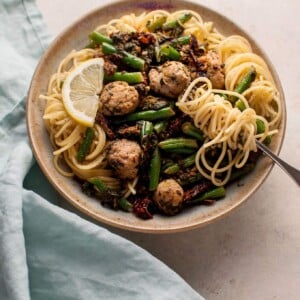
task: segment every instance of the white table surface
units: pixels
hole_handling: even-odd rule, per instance
[[[236,300],[261,299],[267,300],[282,299],[300,299],[300,188],[276,165],[263,185],[246,203],[228,216],[206,227],[182,233],[166,235],[156,235],[128,232],[108,227],[110,230],[140,245],[169,266],[185,279],[197,291],[208,299]],[[243,1],[231,0],[202,0],[201,4],[211,8],[227,16],[253,36],[258,43],[265,51],[273,63],[280,77],[286,97],[288,118],[285,139],[280,156],[300,169],[300,140],[299,136],[300,118],[300,1],[262,0]],[[87,0],[83,1],[67,0],[36,0],[52,35],[56,35],[74,20],[97,6],[111,2],[107,0]]]

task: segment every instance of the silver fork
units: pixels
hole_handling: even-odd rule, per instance
[[[269,150],[270,149],[260,142],[256,140],[256,144],[259,149],[261,150],[268,156],[284,170],[290,177],[294,179],[294,180],[298,185],[299,187],[300,183],[300,170],[297,169],[293,167],[281,159],[279,157]]]

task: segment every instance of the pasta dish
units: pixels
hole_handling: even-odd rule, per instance
[[[43,117],[54,149],[53,160],[56,168],[62,175],[74,178],[82,187],[83,192],[99,199],[103,205],[116,209],[131,211],[141,218],[148,219],[156,213],[175,215],[186,207],[198,204],[211,204],[224,197],[228,185],[253,170],[260,153],[256,146],[256,139],[268,145],[280,126],[282,111],[279,94],[270,71],[263,58],[254,53],[248,40],[239,35],[223,36],[212,22],[206,21],[195,11],[185,10],[170,12],[163,10],[156,10],[147,13],[126,15],[99,26],[90,33],[85,48],[71,51],[61,62],[49,81],[47,92],[39,97],[47,103]]]

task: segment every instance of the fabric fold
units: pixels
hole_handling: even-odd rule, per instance
[[[179,276],[169,269],[159,261],[144,250],[128,241],[73,214],[64,211],[41,198],[31,191],[23,190],[24,206],[23,210],[24,216],[24,231],[26,238],[27,259],[29,267],[29,278],[31,294],[34,299],[96,299],[200,299],[198,294],[192,290],[185,282],[178,282]]]
[[[0,177],[0,211],[1,215],[0,222],[0,258],[1,264],[0,299],[30,299],[29,294],[28,271],[27,267],[25,243],[23,234],[22,197],[22,183],[26,173],[29,169],[32,162],[32,157],[31,152],[26,142],[20,142],[11,153],[6,166]]]

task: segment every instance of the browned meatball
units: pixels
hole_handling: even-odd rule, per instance
[[[135,178],[138,173],[138,169],[141,159],[142,154],[142,150],[138,143],[125,139],[121,139],[112,142],[108,151],[107,159],[111,167],[115,169],[117,176],[122,179],[126,179],[130,180]]]
[[[211,50],[206,53],[206,55],[204,55],[199,58],[199,62],[203,65],[202,70],[206,72],[207,76],[210,80],[212,83],[213,88],[220,89],[222,89],[224,86],[225,79],[224,75],[223,66],[221,63],[220,57],[219,56],[216,52]]]
[[[180,62],[174,61],[168,61],[161,66],[150,70],[149,74],[150,88],[157,93],[168,97],[175,98],[179,96],[185,89],[191,80],[189,72],[186,66]]]
[[[122,81],[115,81],[105,85],[100,96],[100,101],[102,105],[102,113],[107,116],[111,116],[124,115],[133,112],[139,104],[139,95],[135,88],[131,86],[126,82]]]
[[[165,180],[160,182],[154,194],[154,198],[153,199],[161,211],[168,215],[173,215],[179,212],[182,206],[184,194],[184,192],[181,186],[173,179],[167,179]]]

